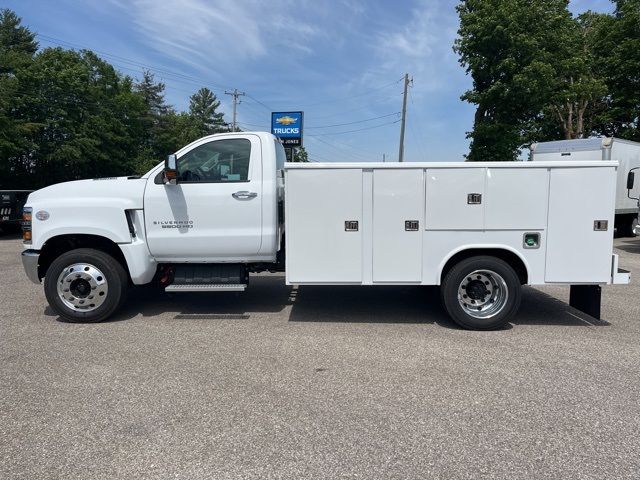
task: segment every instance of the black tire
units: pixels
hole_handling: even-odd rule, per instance
[[[521,300],[521,284],[518,275],[508,263],[498,258],[490,256],[475,256],[463,260],[452,267],[444,277],[440,289],[443,306],[453,321],[465,329],[480,330],[490,330],[497,329],[507,324],[516,313],[519,308]],[[463,294],[466,280],[476,281],[470,278],[470,273],[479,271],[487,271],[495,273],[495,278],[500,277],[500,287],[496,286],[495,291],[497,296],[499,289],[503,291],[506,284],[506,295],[500,298],[500,303],[495,304],[500,308],[487,318],[477,318],[471,315],[463,305],[462,294],[459,300],[459,289]],[[491,296],[485,305],[490,308],[495,298]]]
[[[45,295],[49,304],[60,317],[62,321],[77,323],[93,323],[102,321],[110,317],[125,301],[128,288],[128,275],[119,261],[103,251],[86,248],[80,248],[65,253],[54,260],[47,270],[44,281]],[[108,287],[101,304],[94,309],[89,311],[75,310],[65,304],[58,293],[58,281],[64,270],[75,264],[88,264],[94,266],[103,274]]]

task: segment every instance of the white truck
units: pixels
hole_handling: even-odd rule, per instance
[[[37,284],[43,279],[48,304],[65,320],[91,322],[106,319],[122,304],[129,286],[157,282],[168,292],[202,292],[243,291],[248,285],[251,272],[286,271],[286,284],[313,285],[440,285],[443,305],[454,321],[468,329],[497,329],[518,312],[522,285],[572,284],[571,304],[599,317],[600,285],[629,282],[629,274],[618,268],[618,256],[612,253],[616,162],[368,163],[285,163],[284,147],[272,134],[257,132],[214,134],[191,143],[143,176],[74,181],[44,188],[29,195],[25,213],[23,263],[28,277]]]
[[[565,140],[535,143],[530,147],[532,161],[565,161],[572,160],[577,161],[590,160],[615,161],[619,163],[617,178],[615,208],[615,228],[620,236],[635,236],[640,235],[640,230],[638,225],[639,205],[637,200],[640,195],[640,182],[636,182],[635,189],[627,190],[627,180],[629,172],[640,169],[640,143],[616,138],[591,138],[585,139]]]

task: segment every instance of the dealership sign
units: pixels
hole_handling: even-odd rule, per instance
[[[271,133],[280,139],[285,147],[295,147],[302,146],[303,116],[303,112],[297,111],[299,112],[276,112],[272,113],[271,122]]]

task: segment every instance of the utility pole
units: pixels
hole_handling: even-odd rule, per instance
[[[240,96],[244,96],[246,94],[243,92],[239,92],[235,87],[233,91],[225,91],[224,93],[233,96],[233,106],[232,129],[233,132],[237,131],[237,105],[242,102],[239,99]]]
[[[383,153],[383,163],[387,162],[386,161],[386,155],[387,154]]]
[[[398,161],[403,163],[404,151],[404,139],[406,118],[407,98],[408,89],[409,85],[409,75],[405,73],[404,80],[403,105],[402,110],[401,126],[400,137],[399,152]]]

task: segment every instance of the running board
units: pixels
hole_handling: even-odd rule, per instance
[[[237,292],[244,291],[248,285],[245,284],[172,284],[165,287],[165,292],[215,292],[230,291]]]

